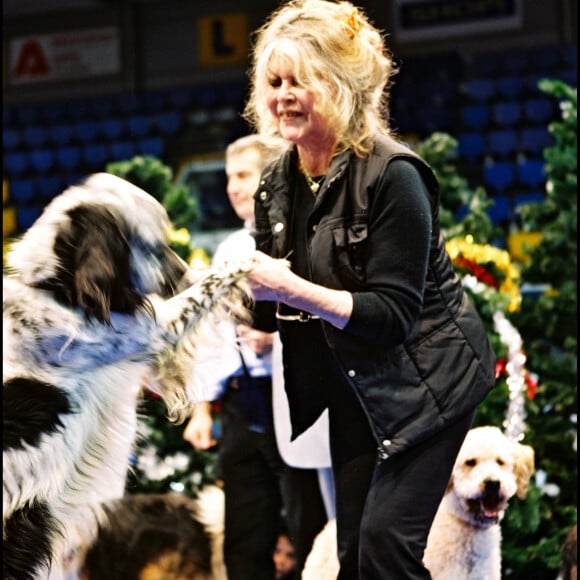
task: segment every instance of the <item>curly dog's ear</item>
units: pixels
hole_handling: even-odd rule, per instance
[[[453,473],[452,473],[448,482],[445,490],[445,494],[446,494],[450,493],[453,489],[454,483],[454,477]]]
[[[95,318],[102,323],[110,323],[110,316],[112,311],[131,313],[143,304],[143,298],[139,296],[131,284],[130,275],[130,249],[124,222],[111,211],[102,207],[83,205],[71,210],[68,214],[71,220],[68,228],[62,230],[57,237],[55,250],[59,258],[61,266],[60,278],[67,281],[66,285],[69,300],[72,305],[82,308],[87,318]]]
[[[535,456],[534,449],[530,446],[518,443],[514,443],[514,475],[515,473],[517,487],[516,494],[519,499],[524,499],[529,488],[529,483],[534,472],[535,464]]]

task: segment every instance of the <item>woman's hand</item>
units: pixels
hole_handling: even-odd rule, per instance
[[[273,258],[257,250],[252,257],[249,277],[250,285],[254,299],[257,301],[279,301],[284,302],[286,291],[293,279],[298,277],[290,271],[290,263],[286,260]]]
[[[257,250],[251,260],[251,265],[249,275],[250,287],[255,301],[267,301],[280,302],[292,307],[322,318],[337,328],[342,329],[346,326],[351,315],[353,306],[353,299],[350,292],[328,288],[306,280],[297,275],[290,270],[290,263],[284,259],[275,259]]]

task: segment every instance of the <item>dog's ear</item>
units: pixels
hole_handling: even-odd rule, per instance
[[[452,473],[446,487],[445,491],[445,495],[449,493],[453,490],[454,482],[454,478],[453,473]]]
[[[132,286],[130,278],[130,250],[128,237],[124,221],[110,209],[98,206],[82,205],[71,210],[68,214],[71,220],[68,228],[60,232],[57,237],[55,250],[59,257],[64,275],[70,277],[69,293],[72,304],[82,308],[87,318],[95,318],[102,323],[110,323],[110,316],[112,311],[131,313],[144,302]]]
[[[530,446],[518,443],[514,443],[514,474],[516,478],[517,489],[516,494],[519,499],[524,499],[529,488],[529,483],[534,472],[535,466],[535,456],[534,449]]]

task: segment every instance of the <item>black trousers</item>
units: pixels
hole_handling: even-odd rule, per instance
[[[354,396],[339,387],[334,392],[329,410],[330,440],[336,496],[338,555],[340,562],[339,580],[407,580],[430,579],[430,574],[421,561],[431,525],[447,485],[457,455],[465,436],[473,421],[473,414],[469,414],[434,437],[402,453],[384,460],[378,459],[377,444],[372,435],[365,415]]]
[[[314,539],[326,523],[327,517],[318,481],[317,471],[313,469],[298,469],[287,466],[280,457],[273,430],[263,433],[251,432],[241,411],[240,402],[241,393],[230,388],[222,399],[221,415],[222,419],[222,433],[219,451],[219,470],[224,483],[225,501],[225,527],[224,556],[229,580],[274,580],[273,554],[279,533],[282,513],[286,518],[288,530],[296,550],[297,562],[296,580],[299,580],[301,571]]]

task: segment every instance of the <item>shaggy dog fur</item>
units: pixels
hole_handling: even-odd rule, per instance
[[[122,497],[137,424],[136,407],[144,383],[165,399],[171,419],[181,421],[189,414],[192,396],[187,387],[193,372],[196,346],[207,340],[218,318],[246,318],[249,292],[243,265],[210,271],[196,283],[186,264],[169,247],[165,237],[169,223],[165,210],[153,197],[124,180],[108,174],[94,174],[54,199],[33,226],[11,247],[3,287],[3,578],[21,580],[44,578],[63,580],[61,566],[77,543],[90,543],[102,514],[101,503]]]
[[[224,499],[222,490],[215,486],[205,486],[194,500],[177,493],[129,495],[104,505],[105,516],[99,527],[97,536],[88,549],[79,549],[68,569],[67,578],[78,578],[82,580],[227,580],[222,556],[223,538]]]
[[[496,427],[486,426],[473,429],[469,432],[457,458],[451,479],[437,513],[428,539],[424,561],[434,580],[447,580],[452,578],[501,580],[501,528],[499,524],[508,506],[508,501],[514,496],[525,498],[534,469],[534,450],[507,437]]]
[[[470,429],[457,458],[446,492],[436,515],[429,535],[424,557],[424,561],[434,580],[501,580],[501,530],[499,524],[511,498],[515,495],[523,499],[526,494],[534,468],[534,452],[532,448],[509,439],[498,428],[488,426]],[[316,539],[303,571],[303,580],[336,580],[339,568],[336,552],[336,522],[331,520]]]

